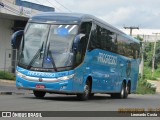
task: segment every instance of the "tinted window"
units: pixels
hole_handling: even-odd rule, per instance
[[[90,22],[83,22],[80,27],[79,29],[79,33],[77,34],[84,34],[84,37],[82,37],[79,43],[78,42],[78,46],[75,54],[75,59],[76,65],[79,65],[83,60],[85,55],[88,42],[89,38],[92,25],[92,23]]]
[[[129,40],[130,39],[128,39],[124,37],[119,35],[117,40],[118,44],[117,43],[118,47],[118,52],[117,53],[130,58],[134,58],[134,59],[139,57],[139,44]]]
[[[89,46],[89,49],[92,49],[90,50],[98,48],[101,49],[113,52],[117,52],[117,37],[115,33],[113,32],[111,32],[111,31],[97,25],[94,25],[91,35]]]
[[[108,51],[115,53],[117,53],[124,56],[131,58],[135,58],[134,59],[139,57],[139,44],[134,42],[123,36],[117,34],[103,27],[102,27],[99,25],[94,24],[92,30],[90,39],[89,48],[87,49],[91,50],[96,49],[100,49]]]

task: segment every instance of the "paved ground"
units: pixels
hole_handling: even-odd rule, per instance
[[[38,111],[36,110],[52,111],[56,110],[57,111],[91,111],[89,110],[98,111],[116,111],[120,108],[145,108],[146,110],[151,107],[152,108],[160,108],[160,94],[150,95],[130,95],[128,99],[111,99],[110,96],[106,95],[103,95],[99,94],[94,97],[90,100],[86,101],[80,101],[74,96],[61,95],[53,94],[47,94],[45,98],[43,99],[37,99],[32,95],[34,94],[29,94],[25,95],[0,95],[0,109],[3,110],[7,110],[12,111],[10,110],[24,111],[33,110]]]
[[[99,94],[94,97],[90,100],[86,101],[80,101],[74,96],[59,95],[53,94],[52,95],[48,94],[46,96],[44,99],[37,99],[32,95],[34,94],[28,94],[24,95],[0,95],[0,111],[116,111],[120,108],[143,108],[146,110],[150,109],[148,108],[156,109],[160,109],[160,94],[150,95],[130,95],[128,99],[111,99],[110,96],[105,95],[101,95]],[[159,118],[155,118],[151,120],[159,120]],[[120,118],[121,120],[125,120],[124,118]],[[134,118],[130,119],[133,120],[137,120]],[[147,118],[147,120],[149,120],[152,118]],[[141,118],[142,120],[144,119],[142,118]]]
[[[22,90],[18,90],[15,85],[15,81],[11,81],[5,80],[0,79],[0,94],[27,94],[32,92],[30,91]]]
[[[154,81],[148,80],[148,82],[155,84],[157,89],[156,88],[156,92],[160,93],[160,80],[156,81],[155,79]]]
[[[43,99],[36,99],[32,93],[31,95],[31,91],[19,90],[16,89],[14,83],[8,83],[0,82],[0,91],[6,91],[10,92],[11,91],[17,93],[22,93],[22,94],[2,95],[0,95],[0,111],[116,111],[120,108],[143,108],[148,111],[148,108],[156,109],[156,108],[160,109],[160,94],[150,95],[135,95],[137,94],[130,95],[128,99],[111,99],[109,95],[103,95],[99,94],[94,97],[90,100],[86,101],[80,101],[74,96],[61,95],[53,94],[47,94],[45,98]],[[114,119],[112,118],[76,118],[77,119],[83,119],[87,120],[92,119],[92,120],[103,119],[103,120]],[[146,120],[146,118],[129,118],[132,120]],[[128,120],[128,118],[114,118],[115,119]],[[153,118],[151,119],[154,120],[159,120],[159,118]],[[66,119],[71,120],[76,119],[74,118],[68,118]],[[57,118],[56,119],[60,120],[63,118]],[[151,118],[147,118],[147,120],[150,120]],[[65,118],[62,119],[66,120]]]

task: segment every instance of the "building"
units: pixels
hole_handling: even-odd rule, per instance
[[[1,57],[0,64],[0,70],[10,71],[15,72],[13,71],[16,64],[17,53],[15,49],[14,51],[11,46],[11,37],[13,33],[14,32],[18,30],[24,29],[25,26],[30,16],[43,11],[43,12],[50,11],[55,11],[55,9],[50,7],[45,6],[27,2],[19,0],[0,0],[0,38],[0,59]]]

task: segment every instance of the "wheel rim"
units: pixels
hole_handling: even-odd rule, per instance
[[[84,90],[85,95],[86,97],[89,93],[89,86],[87,85],[85,85]]]
[[[122,86],[121,95],[122,99],[124,96],[124,86]]]
[[[129,87],[127,85],[126,90],[127,95],[129,92]]]

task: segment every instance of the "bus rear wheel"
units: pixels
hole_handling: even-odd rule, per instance
[[[83,93],[77,94],[77,98],[80,100],[88,100],[91,94],[91,84],[89,80],[87,80],[85,87],[84,85],[84,89]]]
[[[38,98],[43,98],[45,96],[46,92],[41,91],[37,91],[33,90],[34,96]]]
[[[128,88],[129,90],[128,86],[126,86],[123,82],[122,84],[120,93],[113,93],[111,94],[111,98],[115,98],[126,99],[128,96]]]

